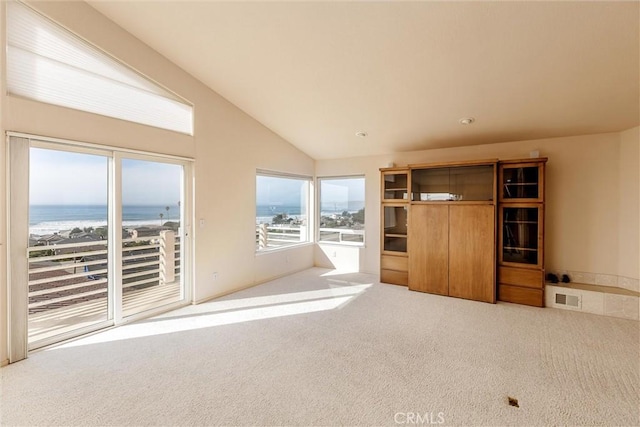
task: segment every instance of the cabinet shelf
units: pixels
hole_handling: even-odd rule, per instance
[[[407,238],[407,235],[405,234],[401,234],[385,233],[384,236],[387,237],[405,238]]]
[[[537,252],[538,250],[539,249],[521,247],[503,246],[505,247],[502,249],[509,250],[516,250],[520,251],[520,250],[524,251],[528,251]]]
[[[504,221],[505,224],[538,224],[538,221]]]

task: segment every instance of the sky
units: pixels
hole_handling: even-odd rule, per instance
[[[351,179],[324,179],[320,180],[320,197],[321,203],[320,210],[326,210],[345,209],[350,210],[364,208],[364,190],[365,192],[364,178]]]
[[[108,157],[36,148],[30,148],[30,204],[35,205],[43,204],[50,205],[107,205]],[[127,159],[122,160],[122,204],[127,205],[164,205],[175,206],[180,199],[182,166],[177,165]]]
[[[299,206],[306,180],[302,180],[265,176],[258,175],[256,179],[256,199],[257,205],[290,205]],[[353,202],[364,202],[364,178],[354,179],[320,179],[320,191],[323,208],[332,209],[337,206],[343,209],[353,208]]]
[[[258,175],[256,176],[256,201],[257,205],[288,205],[299,206],[306,181],[301,179],[292,179]]]
[[[30,205],[107,205],[108,157],[36,148],[30,148]],[[122,159],[122,204],[127,205],[160,205],[175,206],[180,200],[182,167],[177,165],[128,159]],[[258,205],[289,205],[300,206],[306,181],[258,175],[256,181]],[[320,190],[323,207],[330,209],[342,206],[354,209],[353,202],[364,202],[364,178],[358,179],[320,179]]]

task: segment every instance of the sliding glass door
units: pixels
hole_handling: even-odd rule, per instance
[[[28,340],[30,348],[108,325],[111,319],[109,279],[111,272],[108,263],[109,240],[107,230],[110,225],[108,221],[108,179],[110,157],[96,152],[73,152],[56,149],[39,148],[32,145],[29,151],[29,226],[28,249]]]
[[[127,158],[122,160],[122,201],[121,206],[123,230],[121,267],[122,271],[122,313],[125,318],[165,304],[180,301],[184,298],[184,294],[181,277],[181,263],[184,258],[181,252],[181,243],[184,239],[183,232],[182,202],[183,198],[183,166],[176,164]]]
[[[12,362],[25,357],[26,352],[106,327],[116,325],[183,304],[189,299],[189,238],[186,232],[189,227],[189,190],[185,183],[190,182],[191,164],[186,160],[93,147],[88,144],[68,144],[23,137],[10,137],[10,228],[11,264],[9,269],[11,293]]]

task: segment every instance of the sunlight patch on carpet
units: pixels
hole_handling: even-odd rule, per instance
[[[160,316],[155,318],[126,325],[55,347],[47,351],[108,342],[174,333],[245,322],[312,313],[336,309],[348,303],[371,285],[359,285],[348,287],[276,295],[233,300],[215,301],[201,305],[208,310],[196,314],[179,316],[180,310],[173,313],[177,316]]]

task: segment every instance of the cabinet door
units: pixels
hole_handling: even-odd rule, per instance
[[[514,202],[520,201],[541,202],[544,196],[544,163],[536,162],[531,163],[511,164],[501,165],[499,176],[500,188],[499,193],[501,201]]]
[[[382,253],[394,255],[401,254],[406,254],[407,250],[407,235],[408,205],[392,205],[384,204],[382,208],[383,234],[382,232]]]
[[[449,251],[448,237],[449,223],[449,205],[412,205],[410,212],[410,220],[409,224],[411,231],[408,244],[409,248],[409,289],[418,291],[444,295],[448,295],[449,269],[448,263]]]
[[[488,302],[495,302],[495,209],[493,205],[467,205],[457,206],[451,205],[450,209],[449,232],[449,295],[462,298]]]
[[[542,268],[543,264],[543,207],[539,204],[507,204],[500,206],[500,247],[499,260],[501,264],[529,268]]]
[[[411,201],[490,201],[494,200],[495,184],[495,164],[471,166],[426,168],[422,169],[412,169],[411,176]]]
[[[382,189],[383,187],[382,197],[383,201],[406,201],[409,199],[408,186],[409,181],[408,172],[393,172],[387,171],[382,173]]]

